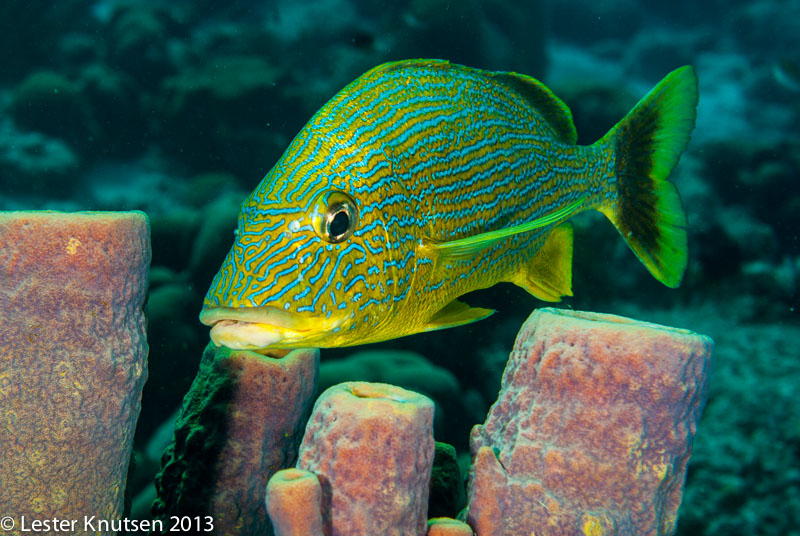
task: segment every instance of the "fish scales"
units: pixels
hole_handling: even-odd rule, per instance
[[[243,204],[235,242],[207,294],[201,319],[227,333],[244,328],[279,347],[358,344],[463,323],[485,310],[470,309],[454,300],[461,294],[509,280],[548,300],[569,293],[569,281],[536,282],[551,277],[546,264],[538,263],[539,276],[526,273],[532,262],[551,254],[561,267],[566,250],[571,257],[571,231],[552,231],[576,211],[593,208],[610,213],[618,204],[617,138],[610,135],[592,146],[576,146],[568,109],[537,82],[521,75],[489,72],[432,60],[412,60],[379,66],[353,82],[321,108],[295,138],[280,159]],[[340,228],[347,230],[341,241],[325,234]],[[543,225],[516,230],[541,220]],[[558,236],[548,248],[549,236]]]
[[[443,240],[465,237],[480,226],[482,231],[493,230],[549,212],[581,195],[587,171],[584,161],[555,147],[554,135],[542,136],[534,132],[550,130],[540,117],[515,94],[511,99],[501,84],[487,85],[485,77],[476,77],[470,69],[444,73],[438,68],[417,68],[413,78],[401,70],[381,78],[378,84],[367,84],[360,91],[341,95],[347,106],[332,105],[330,111],[323,109],[311,123],[313,130],[329,133],[315,144],[303,143],[281,163],[285,168],[296,170],[288,177],[297,184],[284,201],[302,204],[306,210],[318,189],[329,187],[327,180],[308,180],[325,169],[333,185],[362,193],[362,215],[378,210],[388,214],[399,203],[404,214],[423,214],[423,218],[390,216],[386,222],[388,230],[398,230],[412,224],[424,228],[432,238]],[[389,196],[381,195],[394,176],[388,168],[376,171],[363,164],[384,156],[387,147],[403,169],[394,180],[403,182],[401,193]],[[389,242],[406,253],[398,266],[403,269],[416,249],[415,234],[392,232]],[[497,247],[487,258],[475,258],[467,270],[468,274],[487,263],[492,267],[509,252]],[[276,256],[283,252],[271,242],[265,250]],[[270,183],[263,182],[264,190],[255,194],[266,200]],[[338,264],[325,277],[339,277]],[[504,248],[513,251],[538,237],[532,236],[515,248]],[[410,100],[402,97],[410,92],[423,94]],[[333,121],[344,116],[338,128],[330,128]],[[362,293],[373,290],[363,285]],[[456,280],[464,284],[466,275]],[[433,281],[439,287],[446,282]],[[399,261],[389,260],[390,267]]]

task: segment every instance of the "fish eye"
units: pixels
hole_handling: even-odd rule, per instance
[[[357,227],[358,218],[357,205],[351,197],[343,192],[337,191],[321,193],[312,207],[311,218],[315,230],[318,236],[329,243],[341,243],[350,237]]]
[[[343,207],[338,207],[335,213],[329,212],[328,214],[329,220],[327,223],[327,227],[328,235],[335,239],[346,234],[348,232],[350,225],[350,219],[349,212]]]

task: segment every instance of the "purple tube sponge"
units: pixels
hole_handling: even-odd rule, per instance
[[[329,388],[317,400],[300,447],[297,467],[315,473],[322,487],[322,515],[324,536],[390,536],[425,535],[427,527],[427,505],[431,470],[435,448],[432,432],[433,402],[424,396],[392,385],[362,382],[346,382]]]
[[[153,506],[154,517],[168,521],[170,516],[212,516],[215,534],[268,534],[269,526],[265,504],[266,484],[273,474],[294,464],[299,442],[315,391],[319,364],[319,351],[314,349],[295,350],[278,359],[247,351],[238,351],[209,344],[204,353],[198,374],[184,400],[175,428],[173,444],[167,448],[162,459],[162,470],[155,479],[158,497]],[[206,527],[201,524],[199,534]]]
[[[460,521],[448,518],[434,518],[428,521],[428,531],[426,536],[473,536],[473,532],[469,525]]]
[[[142,387],[146,377],[147,348],[142,307],[146,293],[150,251],[148,222],[144,213],[104,213],[0,212],[0,483],[0,503],[4,515],[10,515],[19,523],[22,515],[30,519],[83,520],[85,515],[111,521],[122,517],[124,492],[135,424],[139,413]],[[70,531],[84,531],[84,526],[77,523]],[[101,528],[97,534],[112,533]]]
[[[501,392],[484,425],[475,426],[471,435],[472,467],[470,476],[468,521],[478,536],[558,535],[573,534],[589,536],[627,535],[668,535],[674,532],[691,445],[706,397],[709,366],[713,344],[710,338],[690,332],[608,315],[543,308],[533,313],[521,329],[503,376]]]
[[[308,471],[293,468],[280,470],[269,480],[267,487],[266,507],[276,536],[323,536],[321,509],[321,497],[322,493],[320,483],[316,475]]]

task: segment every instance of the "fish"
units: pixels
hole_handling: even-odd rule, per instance
[[[414,334],[469,324],[490,316],[495,310],[468,306],[459,296],[503,282],[512,282],[542,301],[555,302],[572,295],[573,216],[590,209],[605,214],[652,276],[670,288],[679,286],[687,264],[687,220],[677,188],[668,178],[688,143],[695,124],[698,92],[696,72],[689,64],[671,72],[601,139],[590,145],[578,145],[570,108],[540,81],[520,73],[482,70],[435,59],[412,59],[381,64],[365,73],[334,96],[302,128],[272,168],[242,204],[232,245],[204,299],[200,318],[215,345],[258,352],[306,347],[330,348],[378,342]]]

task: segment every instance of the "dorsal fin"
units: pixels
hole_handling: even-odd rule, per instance
[[[443,70],[450,69],[479,73],[493,79],[519,95],[540,113],[551,127],[560,141],[570,144],[575,144],[577,140],[577,133],[572,118],[571,112],[565,103],[560,99],[543,83],[532,77],[514,72],[501,72],[484,71],[456,64],[452,64],[445,60],[433,59],[410,59],[384,63],[375,67],[359,78],[367,78],[406,68],[438,68]]]
[[[577,140],[577,133],[572,118],[571,112],[565,103],[541,82],[529,76],[513,72],[497,72],[490,74],[493,78],[517,93],[527,101],[539,112],[543,115],[548,124],[552,127],[560,141],[571,144],[575,144]]]
[[[364,73],[360,78],[366,78],[402,69],[415,68],[433,68],[446,69],[454,66],[449,61],[438,59],[407,59],[402,60],[387,62],[376,66]]]

